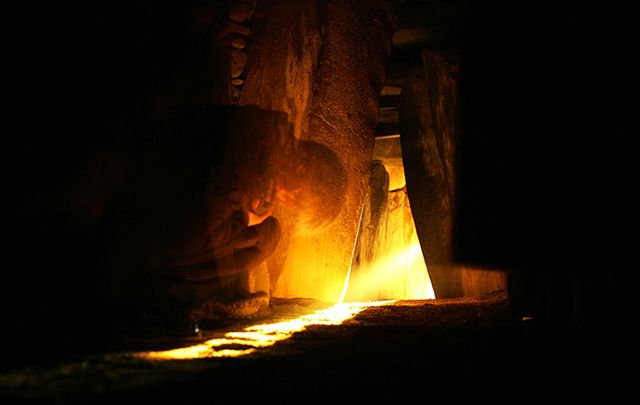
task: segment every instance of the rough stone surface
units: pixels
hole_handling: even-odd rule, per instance
[[[453,236],[454,202],[455,195],[453,171],[456,133],[455,121],[456,113],[456,83],[452,75],[452,66],[441,56],[431,53],[424,53],[424,68],[416,68],[410,71],[402,91],[401,112],[401,139],[406,172],[407,188],[413,207],[413,214],[424,255],[437,298],[459,297],[463,295],[460,269],[454,264]]]
[[[416,231],[405,186],[390,191],[391,178],[387,163],[395,161],[387,154],[387,159],[372,161],[368,191],[365,198],[365,204],[346,299],[354,301],[413,298],[424,298],[429,296],[430,283],[426,266],[421,255],[413,255],[412,246],[418,246]],[[392,150],[396,149],[399,155],[393,156],[401,161],[399,143],[399,139],[395,138],[398,148],[387,148]],[[376,150],[378,144],[376,139]]]
[[[369,182],[368,191],[365,198],[365,205],[362,220],[360,227],[352,271],[352,280],[359,276],[359,270],[365,271],[366,266],[376,261],[376,259],[385,253],[385,242],[387,219],[389,208],[389,175],[384,165],[381,161],[373,161],[371,165],[371,171]],[[346,296],[350,299],[353,294],[350,294]],[[357,287],[351,283],[350,287]],[[360,298],[352,298],[355,300],[360,300]]]
[[[259,291],[249,295],[232,299],[214,299],[208,300],[192,311],[192,315],[203,321],[213,321],[237,319],[251,319],[260,316],[261,311],[267,310],[269,305],[269,297],[267,293],[263,291]]]
[[[237,0],[231,3],[231,7],[229,11],[229,18],[233,21],[241,23],[247,20],[251,19],[255,11],[258,0]]]
[[[525,398],[543,403],[549,399],[627,403],[635,394],[635,375],[625,367],[638,344],[629,337],[624,337],[614,329],[608,330],[573,331],[543,330],[534,320],[524,321],[514,317],[504,295],[493,295],[482,299],[407,301],[368,309],[339,326],[314,326],[296,334],[287,341],[245,358],[174,361],[151,363],[112,354],[87,356],[51,365],[0,372],[0,401],[7,403],[136,403],[169,401],[177,403],[242,402],[263,402],[267,393],[287,388],[282,394],[283,402],[312,398],[317,401],[335,402],[336,398],[353,403],[364,401],[372,403],[410,403],[419,398],[445,403],[454,399],[465,402],[512,403],[514,398]],[[273,300],[272,321],[287,319],[326,307],[315,301],[299,300]],[[137,344],[138,350],[155,350],[197,343],[192,340]]]
[[[461,266],[461,277],[463,289],[463,295],[467,297],[472,296],[480,296],[484,294],[507,289],[508,288],[507,279],[507,272],[502,269],[495,269],[479,267]]]
[[[237,49],[241,49],[245,48],[246,44],[246,40],[241,36],[239,35],[232,38],[231,43],[232,46]]]
[[[266,14],[263,27],[248,52],[249,56],[246,68],[244,91],[239,105],[255,105],[266,110],[281,111],[287,113],[294,128],[296,137],[300,138],[308,120],[308,110],[312,96],[313,79],[322,45],[322,7],[319,1],[302,1],[292,2],[280,0],[264,4]]]
[[[384,65],[390,49],[390,28],[388,3],[376,1],[328,1],[327,5],[324,43],[315,80],[307,137],[330,146],[344,162],[349,181],[345,194],[342,212],[334,224],[327,229],[324,235],[298,239],[292,247],[288,262],[295,268],[311,268],[317,274],[312,281],[297,273],[292,280],[296,294],[307,296],[319,287],[314,284],[323,282],[327,275],[331,275],[332,291],[323,292],[323,299],[337,300],[342,289],[345,275],[351,264],[367,181],[373,148],[375,127],[377,122],[378,100],[384,81]]]
[[[242,89],[239,87],[235,86],[231,86],[230,89],[230,96],[233,101],[238,100],[242,92]]]
[[[389,190],[397,190],[406,186],[403,161],[402,156],[401,144],[398,133],[398,136],[386,137],[377,137],[375,143],[373,155],[373,159],[382,161],[389,175]]]
[[[230,21],[228,25],[228,30],[232,32],[244,35],[248,35],[247,36],[251,34],[251,29],[241,24],[236,23],[232,21]]]
[[[231,54],[231,77],[236,78],[242,75],[244,69],[247,61],[247,54],[237,49],[232,49]]]
[[[294,296],[313,297],[329,301],[338,300],[351,261],[373,147],[374,132],[377,119],[377,102],[383,83],[385,61],[389,51],[393,17],[386,1],[330,1],[309,0],[297,2],[274,1],[265,5],[264,27],[250,48],[242,94],[238,105],[256,105],[268,110],[282,111],[288,114],[296,138],[318,142],[332,149],[346,168],[348,182],[339,217],[319,235],[294,235],[295,217],[278,209],[274,214],[283,224],[283,238],[269,265],[275,296],[289,297]]]

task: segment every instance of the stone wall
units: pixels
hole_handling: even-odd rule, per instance
[[[338,300],[351,262],[373,146],[378,99],[384,80],[384,65],[389,52],[394,19],[390,6],[384,1],[327,1],[309,0],[297,2],[281,1],[259,2],[256,8],[261,15],[256,22],[256,28],[247,37],[246,55],[247,59],[243,74],[239,76],[243,82],[237,100],[237,105],[256,105],[262,108],[287,113],[296,138],[318,142],[331,148],[338,156],[347,171],[347,186],[341,202],[341,211],[337,219],[319,235],[295,234],[295,218],[290,212],[276,210],[275,215],[283,225],[283,237],[277,250],[268,263],[272,292],[276,296],[312,297],[330,301]]]
[[[456,128],[450,124],[455,117],[455,83],[451,76],[451,66],[441,57],[425,51],[425,67],[418,67],[410,71],[402,91],[402,98],[400,114],[401,128],[401,137],[408,193],[413,205],[413,214],[427,264],[437,297],[444,298],[462,296],[462,289],[459,271],[453,264],[454,179],[452,170],[454,149],[452,148],[456,135]]]
[[[489,292],[506,289],[506,274],[502,271],[471,267],[459,262],[454,243],[457,198],[456,185],[460,168],[457,159],[460,140],[459,108],[458,101],[459,62],[455,54],[447,54],[422,50],[422,65],[410,71],[402,91],[401,112],[401,136],[408,194],[412,204],[412,211],[422,248],[436,296],[440,298],[481,295]]]

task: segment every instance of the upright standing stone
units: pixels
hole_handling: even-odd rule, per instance
[[[308,0],[295,2],[276,0],[264,4],[264,26],[249,50],[240,105],[256,105],[264,109],[287,112],[297,138],[321,143],[334,151],[347,171],[347,184],[339,217],[319,235],[292,235],[296,220],[290,213],[275,211],[283,226],[283,237],[277,251],[268,262],[275,296],[313,297],[328,301],[337,301],[351,263],[361,210],[366,189],[377,121],[378,99],[384,80],[384,66],[389,52],[395,20],[389,3],[385,0],[367,1],[362,0],[332,1]]]
[[[402,92],[400,117],[401,137],[407,189],[418,234],[435,293],[437,298],[459,297],[463,295],[460,269],[454,264],[453,232],[455,185],[453,174],[456,137],[456,90],[455,67],[442,57],[426,50],[423,54],[423,66],[410,71]]]

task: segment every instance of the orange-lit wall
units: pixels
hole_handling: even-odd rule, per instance
[[[376,139],[369,185],[354,263],[345,300],[360,301],[386,299],[420,299],[435,298],[431,283],[418,238],[407,194],[399,135]]]
[[[391,12],[386,1],[331,1],[307,0],[299,2],[276,1],[265,4],[265,24],[249,36],[251,43],[246,47],[247,63],[239,105],[256,105],[264,109],[286,112],[296,138],[315,141],[327,146],[335,152],[347,171],[347,185],[341,199],[341,213],[330,226],[318,235],[295,235],[296,218],[291,213],[277,208],[274,214],[283,227],[283,236],[275,253],[266,263],[272,295],[279,297],[311,297],[331,302],[338,301],[351,262],[363,199],[366,189],[369,163],[373,152],[374,134],[378,111],[378,99],[384,80],[384,65],[390,49],[390,39],[393,32]]]

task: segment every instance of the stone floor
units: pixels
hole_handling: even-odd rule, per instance
[[[487,297],[455,300],[403,301],[367,309],[338,326],[310,326],[287,339],[243,357],[160,361],[145,361],[126,353],[145,348],[167,348],[185,346],[228,330],[246,327],[248,323],[226,325],[219,330],[209,331],[200,338],[146,341],[131,339],[121,342],[122,352],[80,356],[55,364],[0,372],[0,402],[93,403],[117,403],[147,400],[192,401],[250,403],[266,401],[277,403],[305,403],[326,400],[338,403],[354,400],[381,403],[397,403],[409,400],[427,403],[431,400],[488,400],[494,402],[519,402],[532,399],[593,399],[600,394],[609,402],[629,395],[635,373],[620,366],[630,362],[635,344],[622,336],[579,329],[561,331],[536,325],[536,320],[519,320],[511,313],[506,295],[496,294]],[[260,322],[272,322],[312,312],[328,305],[312,300],[277,300],[272,305],[271,314]]]

